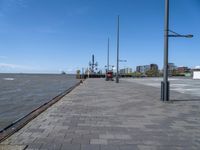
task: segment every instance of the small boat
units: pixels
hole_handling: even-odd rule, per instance
[[[61,73],[62,75],[66,75],[66,72],[62,71]]]

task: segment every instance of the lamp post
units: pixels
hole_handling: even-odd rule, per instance
[[[161,82],[161,99],[164,101],[168,101],[169,99],[169,88],[168,73],[168,38],[169,22],[169,0],[165,0],[165,22],[164,37],[164,67],[163,82]]]
[[[107,71],[109,71],[109,37],[108,39],[107,52]]]
[[[84,68],[82,68],[82,79],[86,78],[85,77]]]
[[[118,14],[117,28],[117,64],[116,67],[117,65],[116,78],[116,83],[119,83],[119,16]]]
[[[106,68],[106,74],[105,75],[106,81],[108,81],[108,77],[107,74],[109,70],[109,65],[110,67],[109,62],[109,38],[108,38],[107,51],[107,66],[105,66]]]
[[[170,84],[168,80],[168,46],[169,42],[168,41],[169,37],[180,37],[191,38],[194,36],[192,35],[182,35],[175,32],[171,30],[169,30],[169,0],[165,0],[165,21],[164,38],[164,70],[163,81],[161,83],[161,100],[165,101],[169,101],[170,97],[169,99],[170,95],[169,94]],[[169,32],[173,34],[171,34],[169,36]]]

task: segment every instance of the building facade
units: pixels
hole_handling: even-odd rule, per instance
[[[152,70],[158,71],[158,65],[156,64],[151,64],[149,65],[137,66],[136,68],[136,72],[139,72],[145,74],[147,71]]]
[[[190,73],[191,71],[191,69],[187,67],[178,67],[177,70],[178,73]]]
[[[200,79],[200,66],[196,66],[193,70],[193,79]]]
[[[172,76],[174,70],[178,69],[177,68],[174,63],[168,63],[168,75],[171,76]]]
[[[132,73],[132,68],[122,68],[124,69],[120,69],[120,74],[125,75]]]
[[[136,67],[136,71],[141,73],[145,74],[146,71],[150,70],[151,66],[150,68],[150,65],[144,65],[142,66],[138,66]]]
[[[158,71],[159,69],[157,64],[150,64],[150,70],[153,70]]]

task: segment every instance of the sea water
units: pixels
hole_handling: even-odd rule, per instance
[[[65,91],[74,85],[79,82],[78,81],[74,75],[44,74],[0,74],[0,130],[4,128],[13,122],[21,117],[22,117],[43,104],[47,102],[56,96]]]

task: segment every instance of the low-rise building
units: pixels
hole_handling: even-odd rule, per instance
[[[156,64],[151,64],[149,65],[137,66],[136,68],[136,72],[139,72],[145,74],[147,71],[152,70],[158,71],[158,65]]]
[[[182,67],[178,67],[177,70],[178,73],[182,73],[182,74],[186,73],[190,73],[191,71],[191,69],[187,67],[183,67],[185,66]]]
[[[200,79],[200,66],[196,66],[198,67],[195,67],[195,69],[193,69],[193,79]]]
[[[150,65],[144,65],[142,66],[137,66],[136,69],[137,72],[144,73],[144,75],[146,71],[150,70]]]
[[[171,76],[172,76],[174,70],[178,69],[177,68],[174,63],[168,63],[168,75]]]
[[[120,74],[125,75],[132,73],[132,68],[122,68],[124,69],[120,69]]]
[[[158,65],[156,64],[150,64],[150,70],[153,70],[158,71]]]

